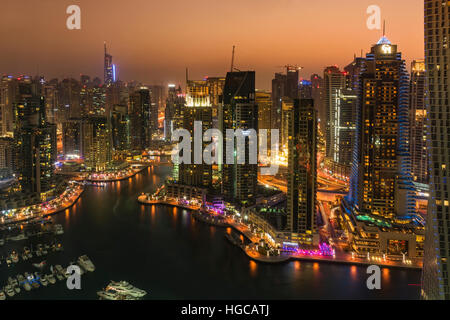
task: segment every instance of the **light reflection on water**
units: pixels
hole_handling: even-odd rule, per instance
[[[420,283],[420,272],[403,270],[383,269],[383,291],[371,293],[366,286],[367,275],[364,267],[297,261],[276,265],[258,263],[247,258],[242,250],[225,239],[224,234],[236,231],[212,227],[197,221],[185,210],[159,206],[141,206],[135,200],[140,193],[153,191],[170,172],[168,167],[145,170],[135,178],[120,182],[120,193],[117,187],[95,188],[89,187],[75,206],[66,213],[55,216],[56,222],[64,225],[65,231],[62,240],[65,250],[48,263],[66,265],[82,254],[87,254],[96,265],[96,273],[86,276],[83,292],[67,292],[64,288],[48,287],[36,293],[24,294],[20,298],[49,299],[96,299],[95,292],[106,285],[109,280],[126,280],[150,292],[149,299],[173,298],[192,299],[252,299],[303,299],[314,298],[335,299],[392,298],[417,299],[420,288],[407,285],[411,283]],[[25,266],[22,272],[31,270]]]

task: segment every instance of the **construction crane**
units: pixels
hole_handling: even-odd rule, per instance
[[[231,67],[230,72],[236,71],[240,72],[242,71],[234,67],[235,55],[235,47],[233,44],[232,54]]]

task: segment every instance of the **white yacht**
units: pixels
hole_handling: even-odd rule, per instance
[[[6,285],[4,289],[6,293],[9,297],[13,297],[15,294],[13,287],[8,285],[7,287]]]
[[[45,275],[41,275],[43,276],[40,276],[40,282],[45,288],[48,284],[48,281]]]
[[[64,230],[61,224],[57,224],[54,226],[54,230],[55,234],[60,235],[62,235],[64,232]]]
[[[90,272],[91,272],[95,271],[95,267],[91,260],[89,259],[87,255],[82,255],[84,256],[80,256],[77,261],[78,261],[78,263],[81,267]]]
[[[108,289],[106,289],[102,291],[98,291],[97,294],[100,298],[102,300],[135,300],[137,299],[129,295],[125,295],[121,294],[115,290],[106,288]]]
[[[116,282],[112,281],[111,282],[108,286],[107,289],[113,289],[119,293],[125,295],[129,295],[138,298],[145,296],[147,292],[143,290],[137,288],[125,281]]]
[[[6,296],[4,292],[2,291],[0,291],[0,301],[6,300]]]
[[[28,281],[24,281],[23,284],[23,288],[27,291],[31,291],[31,286],[29,282]]]
[[[56,282],[56,280],[53,274],[49,274],[46,276],[49,283],[51,284],[55,284]]]
[[[112,290],[105,290],[103,291],[98,291],[97,294],[100,298],[100,299],[111,300],[120,300],[120,296],[118,295],[116,291]]]

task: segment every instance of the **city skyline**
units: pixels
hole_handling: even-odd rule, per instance
[[[450,245],[449,196],[450,115],[448,69],[450,41],[450,0],[377,1],[356,0],[307,2],[299,0],[190,1],[173,0],[170,4],[146,0],[129,1],[45,0],[34,2],[4,0],[0,21],[0,38],[4,43],[0,57],[0,291],[0,300],[31,299],[157,300],[162,299],[400,299],[449,300]]]
[[[300,73],[301,78],[309,79],[310,74],[316,73],[320,74],[327,65],[345,66],[352,60],[354,55],[367,54],[366,50],[380,38],[382,30],[369,30],[366,25],[369,15],[365,12],[371,1],[350,1],[344,6],[329,0],[316,4],[284,0],[275,4],[268,2],[259,3],[261,7],[255,6],[254,0],[239,4],[234,1],[212,5],[202,0],[188,6],[179,1],[169,4],[151,4],[145,1],[135,1],[133,6],[114,3],[79,1],[82,22],[81,30],[68,31],[64,24],[68,16],[64,11],[71,1],[42,1],[33,4],[7,0],[4,4],[5,9],[0,14],[0,35],[9,45],[5,49],[0,65],[2,72],[15,75],[26,74],[30,75],[43,74],[49,78],[78,78],[80,73],[102,78],[103,71],[98,64],[98,59],[102,59],[102,48],[105,40],[118,68],[118,78],[124,81],[135,81],[152,84],[164,84],[173,83],[185,86],[185,69],[189,67],[190,79],[200,79],[206,76],[224,76],[230,67],[232,46],[236,44],[236,57],[235,64],[240,70],[257,70],[256,88],[269,90],[273,73],[282,71],[285,63],[296,64],[306,67]],[[381,18],[386,20],[388,37],[401,47],[409,69],[410,61],[423,58],[423,27],[418,23],[404,29],[404,25],[421,18],[424,4],[419,0],[390,2],[384,0],[377,3],[381,9]],[[19,12],[27,24],[16,22],[7,12]],[[286,12],[299,12],[291,19],[281,19]],[[239,21],[238,27],[230,23],[228,17],[235,17],[230,21]]]

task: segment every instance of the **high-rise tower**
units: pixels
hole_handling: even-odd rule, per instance
[[[408,140],[409,132],[408,103],[409,81],[404,61],[397,49],[397,45],[392,45],[388,39],[383,36],[378,43],[371,48],[371,52],[367,55],[360,75],[359,86],[359,96],[356,119],[356,130],[352,174],[349,199],[357,213],[381,217],[387,219],[408,219],[413,215],[415,210],[414,191],[411,174],[411,166]]]
[[[317,112],[314,108],[314,103],[312,99],[295,99],[293,107],[289,110],[287,118],[289,137],[288,184],[288,215],[287,228],[293,235],[291,237],[301,243],[308,244],[314,244],[317,232],[316,219],[317,201]]]
[[[421,60],[412,61],[411,70],[410,93],[410,149],[412,164],[412,172],[415,181],[421,184],[428,184],[428,151],[426,145],[426,121],[427,117],[425,101],[425,61]]]
[[[227,141],[226,134],[227,129],[235,130],[240,129],[247,133],[253,130],[258,131],[258,107],[255,101],[255,71],[246,71],[244,72],[228,72],[225,83],[222,111],[222,126],[224,138],[224,162],[222,174],[222,190],[225,197],[237,201],[244,205],[252,203],[256,197],[258,164],[250,164],[249,149],[250,144],[249,139],[245,139],[245,164],[237,164],[236,153],[236,142],[234,145],[234,150],[227,150],[226,145]],[[234,154],[234,164],[230,164],[226,163],[226,154]]]
[[[427,131],[430,162],[430,193],[426,229],[426,239],[422,283],[422,297],[426,299],[450,299],[449,275],[450,271],[450,202],[449,198],[450,182],[450,108],[449,99],[450,83],[448,65],[450,58],[448,28],[450,21],[450,5],[448,1],[436,0],[425,0],[425,45],[427,85],[428,93],[427,97],[428,125]]]
[[[106,87],[107,87],[111,86],[114,81],[115,83],[115,76],[116,70],[115,72],[115,67],[112,62],[112,55],[111,55],[107,52],[106,41],[104,44],[104,83]]]

